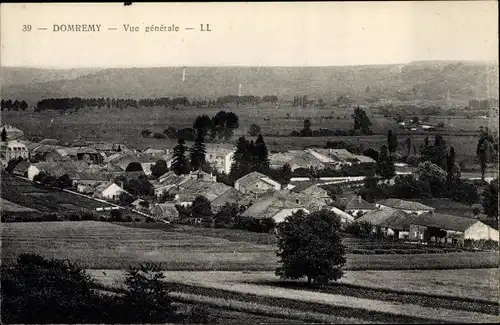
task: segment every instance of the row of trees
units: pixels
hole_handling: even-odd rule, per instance
[[[20,111],[25,111],[28,107],[28,106],[27,102],[23,100],[21,101],[16,100],[12,101],[11,99],[6,100],[2,99],[1,102],[1,111],[8,110],[6,111],[11,111],[11,110],[15,111],[22,110]]]
[[[78,110],[82,108],[114,108],[123,109],[129,107],[135,108],[146,107],[168,107],[189,106],[204,107],[208,106],[215,107],[224,107],[228,104],[240,104],[275,103],[278,101],[278,97],[274,95],[267,95],[262,97],[249,95],[242,96],[232,95],[219,97],[215,100],[194,100],[190,101],[187,97],[178,97],[144,98],[139,100],[127,98],[82,98],[78,97],[70,98],[49,98],[38,101],[35,107],[35,111],[54,110]],[[20,102],[16,100],[14,101],[10,100],[2,100],[1,107],[2,110],[25,110],[28,106],[25,101]]]
[[[190,105],[189,100],[185,97],[145,99],[136,100],[134,99],[110,98],[85,98],[75,97],[73,98],[49,98],[38,101],[35,107],[35,111],[38,112],[46,110],[58,110],[62,111],[71,110],[78,110],[84,108],[114,108],[123,109],[129,107],[135,108],[156,106],[171,107],[176,107],[179,105],[188,106]]]

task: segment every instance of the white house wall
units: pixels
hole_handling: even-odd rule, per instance
[[[465,231],[465,239],[482,240],[480,239],[499,241],[499,231],[479,221],[478,221],[470,227]]]
[[[33,181],[34,177],[40,173],[39,169],[36,166],[32,165],[30,166],[29,167],[27,172],[28,176],[28,179],[31,181]]]

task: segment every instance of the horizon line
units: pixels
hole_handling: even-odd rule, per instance
[[[364,66],[402,65],[407,64],[425,62],[456,62],[473,63],[494,64],[498,65],[498,60],[473,60],[449,59],[445,60],[437,59],[430,59],[426,60],[415,60],[403,62],[381,63],[367,63],[351,64],[329,65],[253,65],[233,64],[224,65],[220,64],[210,65],[211,64],[203,65],[185,65],[181,64],[175,65],[127,66],[79,66],[65,67],[43,66],[19,65],[2,65],[0,68],[12,68],[35,69],[49,69],[54,70],[77,69],[123,69],[146,68],[326,68],[331,67]]]

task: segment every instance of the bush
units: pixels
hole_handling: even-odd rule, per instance
[[[51,259],[46,259],[38,255],[30,254],[20,254],[14,267],[2,269],[1,276],[2,298],[1,302],[2,318],[3,323],[68,323],[178,323],[184,320],[175,314],[176,310],[168,293],[163,274],[158,265],[149,263],[142,264],[138,269],[132,268],[127,273],[125,282],[126,287],[122,295],[104,295],[92,290],[97,286],[85,271],[76,264],[66,261]],[[209,309],[200,308],[187,315],[185,320],[190,321],[204,322],[210,319]]]
[[[153,134],[153,138],[158,139],[162,139],[166,138],[166,135],[162,133],[157,132]]]
[[[409,166],[415,167],[419,164],[421,159],[420,158],[418,155],[411,154],[407,157],[406,162]]]
[[[370,223],[362,221],[356,221],[349,224],[345,227],[345,232],[355,237],[362,238],[368,238],[370,235],[372,231],[372,226]]]
[[[172,304],[172,300],[169,296],[169,292],[166,285],[163,281],[165,277],[159,264],[149,263],[143,263],[137,268],[130,268],[127,273],[125,281],[128,290],[123,298],[123,309],[124,313],[123,318],[134,323],[166,323],[174,319],[175,308]]]
[[[71,214],[68,218],[69,221],[80,221],[80,216],[76,214]]]
[[[122,212],[119,210],[112,210],[110,211],[111,221],[115,222],[119,222],[122,221]]]
[[[58,216],[54,213],[47,213],[42,215],[42,220],[45,221],[57,221],[59,220]]]
[[[216,323],[217,320],[211,315],[209,307],[208,307],[204,305],[194,305],[188,307],[188,311],[185,315],[185,320],[183,320],[187,323],[200,324],[212,324]]]
[[[83,212],[81,215],[81,220],[91,221],[92,220],[98,220],[98,218],[94,213],[88,212]]]

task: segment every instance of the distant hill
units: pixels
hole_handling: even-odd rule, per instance
[[[21,99],[33,102],[43,98],[56,97],[101,97],[134,98],[186,96],[190,98],[215,98],[220,96],[237,94],[241,83],[241,95],[276,95],[281,98],[291,100],[293,96],[306,94],[310,99],[321,98],[332,101],[342,94],[359,101],[394,100],[413,101],[411,100],[438,101],[448,99],[465,103],[474,98],[498,98],[498,66],[486,63],[447,61],[419,61],[406,64],[361,66],[327,67],[185,67],[133,68],[118,68],[86,71],[81,69],[57,70],[10,68],[2,68],[2,98]]]
[[[0,86],[15,85],[26,85],[36,83],[40,83],[57,80],[75,79],[81,76],[97,72],[100,69],[86,69],[82,68],[78,69],[47,69],[29,68],[7,67],[2,67],[0,70],[1,77]]]

